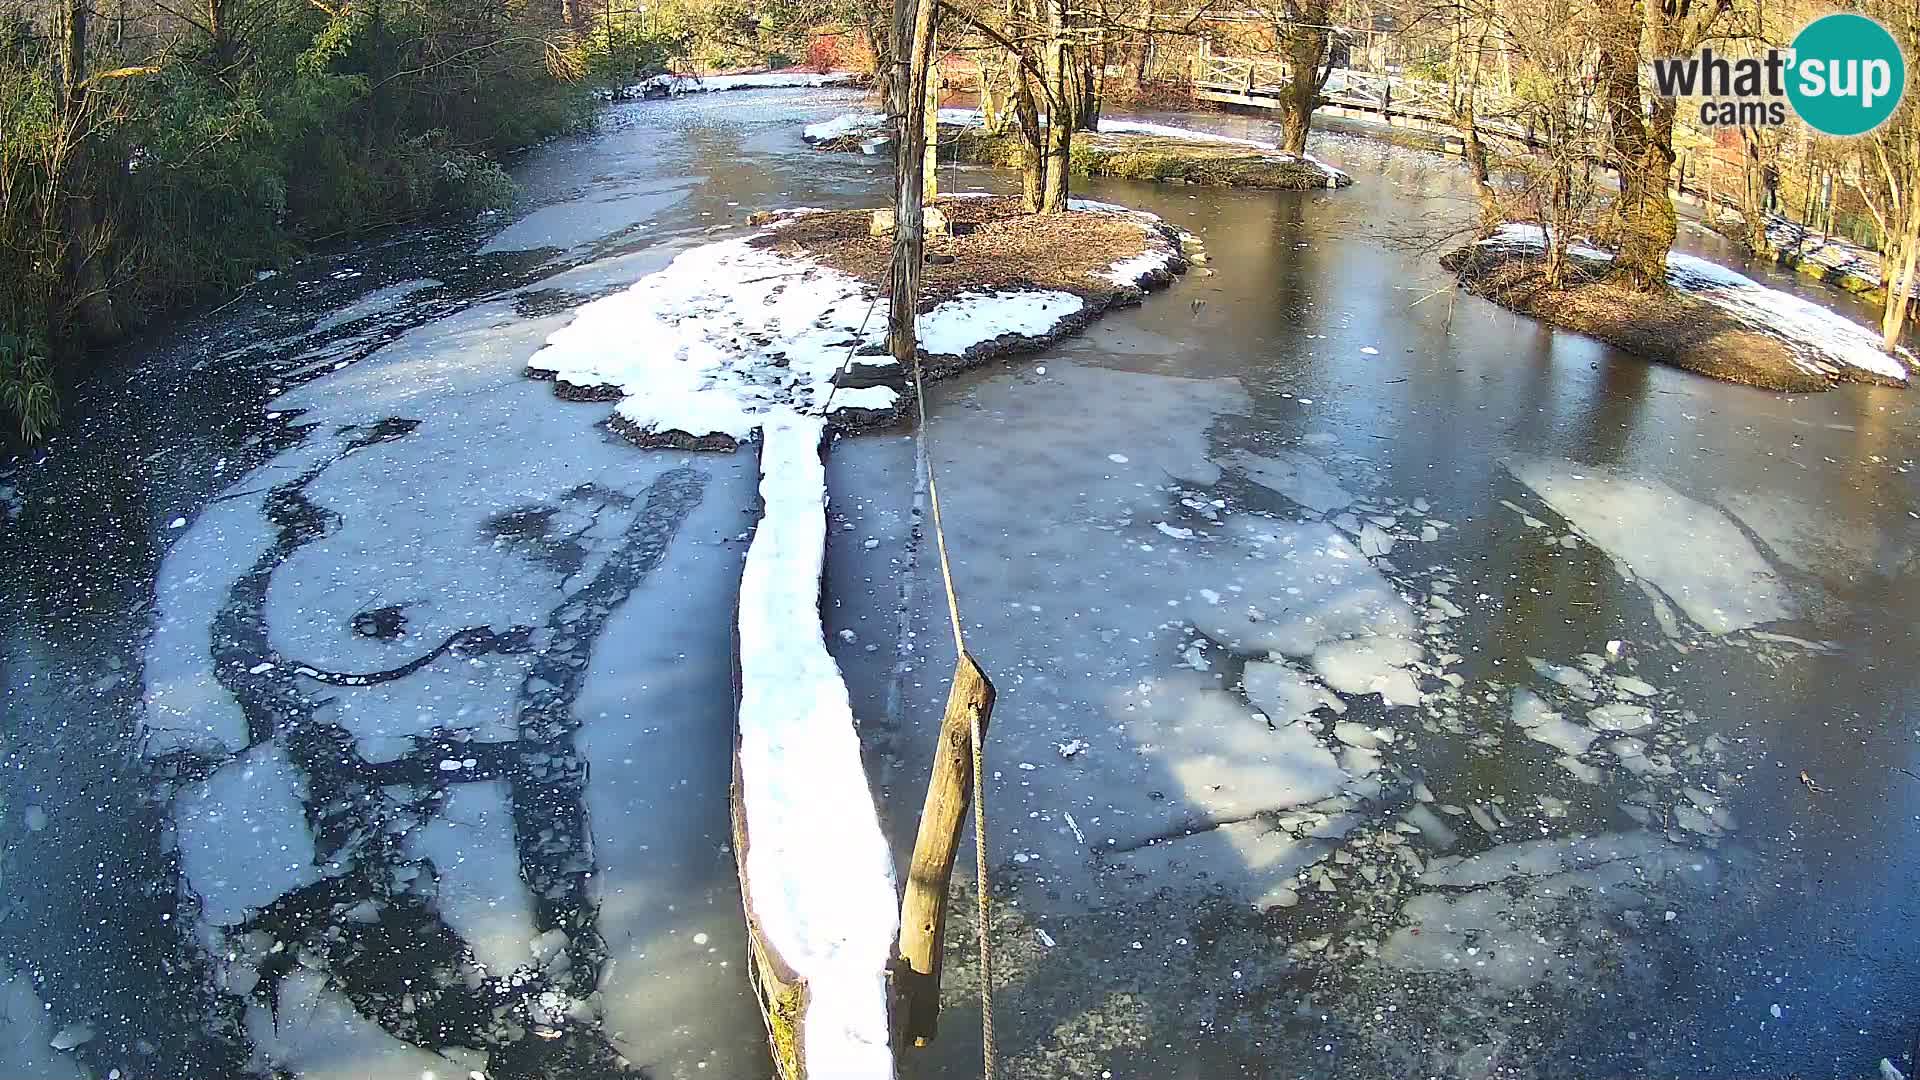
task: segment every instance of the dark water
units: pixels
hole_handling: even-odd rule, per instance
[[[1005,978],[997,1009],[1002,1057],[1028,1075],[1865,1075],[1912,1038],[1918,751],[1912,670],[1916,428],[1904,392],[1858,388],[1788,399],[1646,365],[1450,291],[1425,244],[1471,211],[1455,161],[1340,134],[1313,148],[1358,178],[1341,192],[1257,193],[1091,182],[1085,194],[1156,211],[1204,241],[1209,266],[1051,353],[943,386],[931,428],[974,645],[1001,684],[991,792]],[[730,750],[727,611],[752,508],[750,458],[635,451],[603,433],[605,406],[558,403],[519,369],[574,305],[625,285],[764,205],[859,205],[882,196],[882,162],[806,151],[796,128],[854,106],[852,95],[756,92],[615,107],[600,135],[539,150],[519,168],[527,206],[508,221],[392,235],[264,282],[231,306],[154,335],[104,370],[46,454],[0,468],[0,673],[8,717],[1,797],[6,1076],[231,1076],[281,1066],[300,1076],[600,1076],[623,1059],[660,1075],[765,1075],[765,1049],[745,986],[725,800]],[[905,842],[945,663],[908,442],[873,436],[834,450],[834,514],[880,544],[830,548],[828,629],[912,648],[840,651],[866,725],[887,822]],[[1418,703],[1341,689],[1342,721],[1395,731],[1374,764],[1343,751],[1329,714],[1246,738],[1246,661],[1195,628],[1246,597],[1325,585],[1313,552],[1346,545],[1356,586],[1400,596],[1423,652]],[[1638,757],[1600,736],[1570,767],[1511,721],[1515,688],[1530,688],[1570,721],[1643,683],[1653,714]],[[915,1073],[976,1070],[966,921],[956,923],[945,1034]],[[1527,658],[1574,666],[1595,657],[1593,702],[1533,670]],[[1457,836],[1450,848],[1400,828],[1424,802]],[[1316,678],[1362,683],[1394,672],[1320,658]],[[1306,474],[1353,500],[1323,513],[1300,503]],[[1758,268],[1779,286],[1852,311],[1845,296]],[[942,183],[1005,189],[1009,177],[957,168]],[[1727,260],[1724,241],[1689,228],[1683,247]],[[46,1042],[75,1024],[92,1036],[66,1054]],[[1373,517],[1393,550],[1358,551]]]

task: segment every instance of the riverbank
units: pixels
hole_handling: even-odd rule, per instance
[[[1308,154],[1294,155],[1279,150],[1272,144],[1166,125],[1103,119],[1098,132],[1075,131],[1071,147],[1071,167],[1076,175],[1230,187],[1296,190],[1345,187],[1353,182],[1350,175]],[[978,110],[941,109],[938,151],[943,161],[1019,169],[1026,150],[1017,131],[989,133]],[[803,136],[816,150],[874,153],[891,139],[881,114],[848,114],[804,129]]]
[[[1723,267],[1683,253],[1669,255],[1668,291],[1650,296],[1610,281],[1610,254],[1581,244],[1569,248],[1567,277],[1559,287],[1546,283],[1543,236],[1536,226],[1509,223],[1489,238],[1452,252],[1441,261],[1467,291],[1559,327],[1583,333],[1647,359],[1723,380],[1772,390],[1798,393],[1823,391],[1847,381],[1905,388],[1911,357],[1892,357],[1878,348],[1878,336],[1827,309],[1765,286]]]
[[[622,293],[587,304],[527,363],[528,376],[555,382],[555,395],[573,401],[620,401],[609,426],[638,445],[707,450],[729,450],[752,437],[767,414],[784,410],[824,417],[840,431],[887,427],[911,415],[911,377],[886,352],[885,312],[880,310],[891,253],[892,234],[874,235],[872,210],[803,210],[759,212],[749,219],[759,233],[696,247]],[[1164,286],[1187,267],[1182,235],[1154,215],[1081,199],[1062,215],[1027,215],[1016,198],[959,196],[935,202],[951,233],[928,237],[919,333],[926,374],[935,379],[999,358],[1035,351],[1078,331],[1111,306],[1138,303],[1149,289]]]

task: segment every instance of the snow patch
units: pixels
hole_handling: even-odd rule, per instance
[[[1085,306],[1084,300],[1067,292],[1045,290],[1012,292],[965,292],[943,302],[918,320],[919,347],[932,356],[961,356],[971,347],[1004,335],[1038,339],[1048,335],[1062,321],[1080,312]]]
[[[1903,382],[1909,378],[1905,364],[1882,350],[1880,335],[1829,309],[1784,291],[1767,287],[1733,270],[1689,254],[1670,251],[1667,257],[1669,286],[1721,308],[1741,323],[1784,340],[1794,348],[1796,364],[1814,374],[1834,375],[1839,368],[1851,368]],[[1536,224],[1506,223],[1480,245],[1545,250],[1545,232]],[[1569,253],[1588,260],[1611,261],[1612,254],[1578,243],[1568,246]]]
[[[851,83],[859,77],[854,73],[846,72],[824,73],[768,72],[764,73],[701,76],[670,74],[657,75],[634,85],[629,91],[630,95],[665,94],[675,96],[690,93],[770,88],[816,88]]]
[[[876,294],[859,280],[806,259],[776,254],[742,238],[696,247],[621,293],[582,305],[571,324],[555,332],[529,362],[529,369],[581,388],[615,387],[624,396],[617,410],[621,419],[639,434],[679,432],[697,439],[722,436],[737,442],[748,440],[770,408],[816,411],[826,406],[833,378],[854,348],[880,340],[869,318]],[[896,404],[896,391],[882,386],[833,394],[833,408],[887,409]]]

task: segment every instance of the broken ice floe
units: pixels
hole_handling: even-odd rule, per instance
[[[1611,557],[1623,572],[1646,582],[1708,633],[1717,635],[1793,617],[1797,609],[1780,580],[1743,531],[1717,509],[1685,497],[1658,480],[1630,476],[1607,468],[1538,457],[1506,459],[1505,467],[1578,530],[1580,534]]]
[[[1477,855],[1435,857],[1417,880],[1418,893],[1401,908],[1402,925],[1380,946],[1379,957],[1394,968],[1440,973],[1465,971],[1493,987],[1508,991],[1572,976],[1594,975],[1618,962],[1620,917],[1680,888],[1708,889],[1717,879],[1717,866],[1703,854],[1644,833],[1624,833],[1585,838],[1551,838],[1502,844]]]

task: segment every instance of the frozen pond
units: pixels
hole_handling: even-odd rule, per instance
[[[1051,352],[939,386],[930,425],[971,644],[1000,686],[991,750],[1000,1050],[1026,1076],[1862,1076],[1905,1049],[1915,1023],[1920,734],[1912,666],[1918,427],[1907,394],[1863,388],[1789,399],[1646,366],[1443,288],[1444,271],[1399,241],[1471,206],[1455,161],[1339,134],[1313,149],[1357,178],[1341,192],[1241,193],[1099,181],[1084,194],[1157,212],[1205,239],[1210,267]],[[755,455],[641,451],[606,433],[607,405],[559,402],[523,366],[570,314],[766,205],[856,206],[884,196],[883,161],[807,151],[798,128],[854,107],[850,92],[755,91],[615,106],[598,136],[543,148],[520,166],[527,206],[465,229],[397,233],[260,284],[227,310],[154,335],[88,390],[83,419],[36,460],[0,467],[0,679],[6,704],[0,1076],[593,1077],[766,1076],[767,1054],[749,987],[726,809],[732,737],[729,615],[754,511]],[[831,457],[827,629],[851,686],[887,823],[903,859],[950,660],[910,441],[885,435],[840,442]],[[968,907],[960,906],[940,1042],[908,1059],[912,1075],[978,1075]],[[944,186],[1006,189],[1009,176],[954,170]],[[1842,307],[1848,300],[1774,274],[1768,281]],[[1260,136],[1259,121],[1212,117],[1222,133]],[[1729,257],[1696,229],[1690,250]]]

